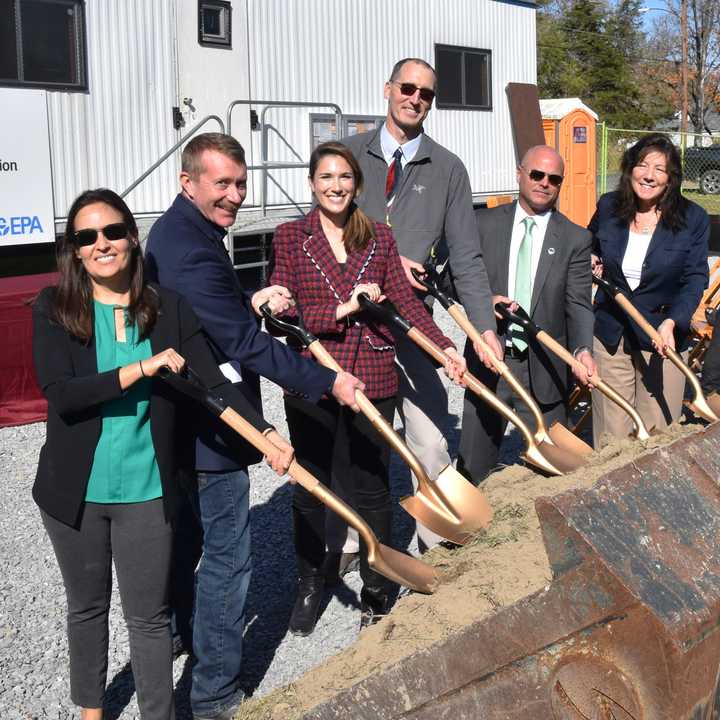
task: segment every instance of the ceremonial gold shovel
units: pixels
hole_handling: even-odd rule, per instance
[[[414,473],[418,481],[417,493],[400,499],[401,506],[417,520],[438,535],[459,545],[465,544],[471,536],[488,525],[492,518],[492,510],[483,493],[450,465],[441,470],[436,480],[432,482],[423,466],[365,394],[358,390],[355,394],[357,405],[375,428],[390,444]],[[316,337],[300,324],[296,324],[274,317],[266,303],[260,308],[267,321],[283,332],[291,335],[307,348],[322,365],[339,372],[342,368]]]
[[[680,355],[672,348],[665,346],[664,351],[669,359],[685,376],[693,389],[694,396],[692,401],[685,400],[684,404],[696,415],[709,422],[716,422],[720,418],[716,410],[711,407],[703,392],[699,381],[696,375],[683,361]],[[593,281],[603,289],[641,328],[657,347],[663,347],[664,343],[658,332],[645,318],[616,285],[605,279],[593,276]],[[720,403],[713,401],[716,406]]]
[[[509,307],[500,303],[495,306],[497,312],[510,321],[523,327],[526,332],[532,335],[573,369],[584,367],[571,353],[532,321],[526,311],[520,307],[514,312],[510,311]],[[640,416],[632,405],[604,381],[597,372],[592,375],[591,384],[623,409],[632,419],[636,428],[635,437],[640,440],[645,440],[649,439],[649,433]]]
[[[423,562],[380,543],[371,529],[363,519],[310,473],[293,460],[287,473],[309,492],[338,515],[349,525],[356,529],[367,546],[368,564],[376,571],[392,581],[422,593],[433,594],[439,581],[435,568]],[[196,374],[187,365],[183,376],[164,368],[158,373],[162,379],[178,391],[195,399],[232,428],[246,440],[264,454],[272,453],[274,446],[262,433],[229,406],[221,397],[207,389]]]
[[[460,305],[438,288],[438,278],[434,269],[426,266],[424,278],[413,268],[411,272],[418,283],[437,299],[465,334],[487,354],[498,373],[528,407],[536,424],[534,438],[540,451],[549,459],[557,456],[547,447],[553,444],[564,451],[563,466],[575,469],[587,463],[584,457],[593,452],[593,448],[578,437],[561,423],[555,422],[548,431],[541,411],[534,399],[512,373],[505,362],[496,358],[478,330],[470,322]]]
[[[503,402],[472,374],[466,371],[462,377],[462,383],[487,404],[518,428],[526,443],[525,453],[521,456],[523,460],[551,475],[561,475],[576,468],[574,465],[569,465],[564,462],[563,453],[559,448],[546,443],[541,451],[532,433],[525,423]],[[373,303],[365,294],[359,294],[359,301],[362,307],[372,313],[385,324],[394,326],[403,332],[438,363],[444,364],[446,356],[442,349],[417,328],[412,326],[387,300],[382,304]]]

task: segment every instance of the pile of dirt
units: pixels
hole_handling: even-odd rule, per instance
[[[293,720],[338,692],[415,652],[444,638],[470,623],[480,620],[549,584],[552,578],[533,504],[538,497],[554,495],[571,489],[591,487],[599,477],[658,447],[668,444],[698,429],[698,425],[678,424],[644,442],[629,440],[612,440],[601,450],[591,455],[588,463],[576,472],[559,477],[544,477],[525,467],[513,466],[492,475],[482,486],[495,512],[492,525],[464,546],[449,549],[439,545],[422,558],[438,568],[442,581],[433,596],[412,594],[399,600],[388,617],[362,633],[354,644],[290,685],[242,705],[238,720]]]

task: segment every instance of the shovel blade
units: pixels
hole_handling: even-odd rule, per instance
[[[435,568],[419,560],[380,543],[377,542],[368,547],[368,564],[376,571],[393,582],[397,583],[421,593],[431,594],[436,590],[439,583],[439,577]]]
[[[720,394],[716,392],[711,392],[707,397],[707,402],[712,411],[720,418]]]
[[[698,397],[691,401],[685,401],[685,405],[697,416],[709,422],[714,422],[718,420],[718,416],[709,404],[703,397]]]
[[[589,455],[593,452],[593,448],[578,437],[561,423],[556,422],[549,428],[548,433],[553,443],[558,447],[571,452],[576,455],[585,456]]]
[[[538,450],[547,461],[555,468],[563,474],[574,471],[587,464],[588,460],[586,456],[579,455],[561,447],[544,442],[538,444]]]
[[[464,527],[462,523],[447,513],[440,510],[437,505],[419,490],[415,495],[409,496],[400,500],[400,506],[417,521],[433,532],[447,540],[458,545],[464,545],[472,535],[472,530]]]
[[[450,509],[460,520],[464,528],[472,532],[476,532],[487,527],[491,522],[493,515],[493,511],[486,497],[482,491],[471,483],[458,471],[449,464],[439,474],[433,485],[447,503]]]

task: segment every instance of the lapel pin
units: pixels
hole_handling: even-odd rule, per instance
[[[554,255],[555,253],[555,248],[553,247],[549,247],[547,251],[549,255]]]

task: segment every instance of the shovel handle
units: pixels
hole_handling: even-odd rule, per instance
[[[718,420],[717,416],[709,406],[699,381],[695,374],[682,359],[675,349],[665,345],[658,331],[640,312],[627,297],[623,294],[621,290],[607,280],[595,278],[595,282],[613,297],[615,301],[636,323],[648,336],[657,348],[663,348],[665,354],[668,358],[684,375],[693,389],[694,399],[691,408],[695,413],[704,416],[706,420],[713,421]]]
[[[591,382],[599,391],[618,405],[631,417],[636,427],[636,435],[638,439],[645,440],[649,438],[649,434],[640,416],[632,405],[616,391],[605,382],[596,371],[592,377]],[[537,339],[572,368],[584,368],[580,362],[565,348],[547,333],[541,329],[536,335]]]
[[[361,411],[370,421],[375,428],[389,443],[402,458],[414,473],[418,481],[418,486],[424,492],[435,496],[435,494],[426,471],[417,458],[405,444],[392,427],[386,420],[372,402],[361,390],[355,390],[355,399]],[[324,366],[335,371],[341,371],[342,369],[335,359],[317,339],[307,346],[312,355]]]
[[[293,460],[288,470],[288,474],[310,493],[337,514],[348,524],[356,529],[368,546],[375,545],[378,541],[366,523],[345,503],[309,472]],[[271,453],[275,448],[271,441],[244,418],[228,406],[218,417],[231,427],[241,436],[265,455]]]
[[[482,400],[515,426],[522,434],[528,448],[536,448],[537,444],[532,433],[528,427],[517,415],[513,410],[504,403],[477,378],[466,370],[461,379],[464,385],[468,388]],[[446,357],[444,352],[431,340],[414,326],[408,333],[409,337],[419,346],[440,363],[444,363]]]
[[[539,433],[545,438],[548,434],[542,414],[534,399],[512,373],[506,363],[496,357],[480,333],[470,322],[467,316],[457,304],[447,307],[447,311],[469,338],[478,345],[488,356],[492,364],[501,376],[528,407],[532,415]]]

